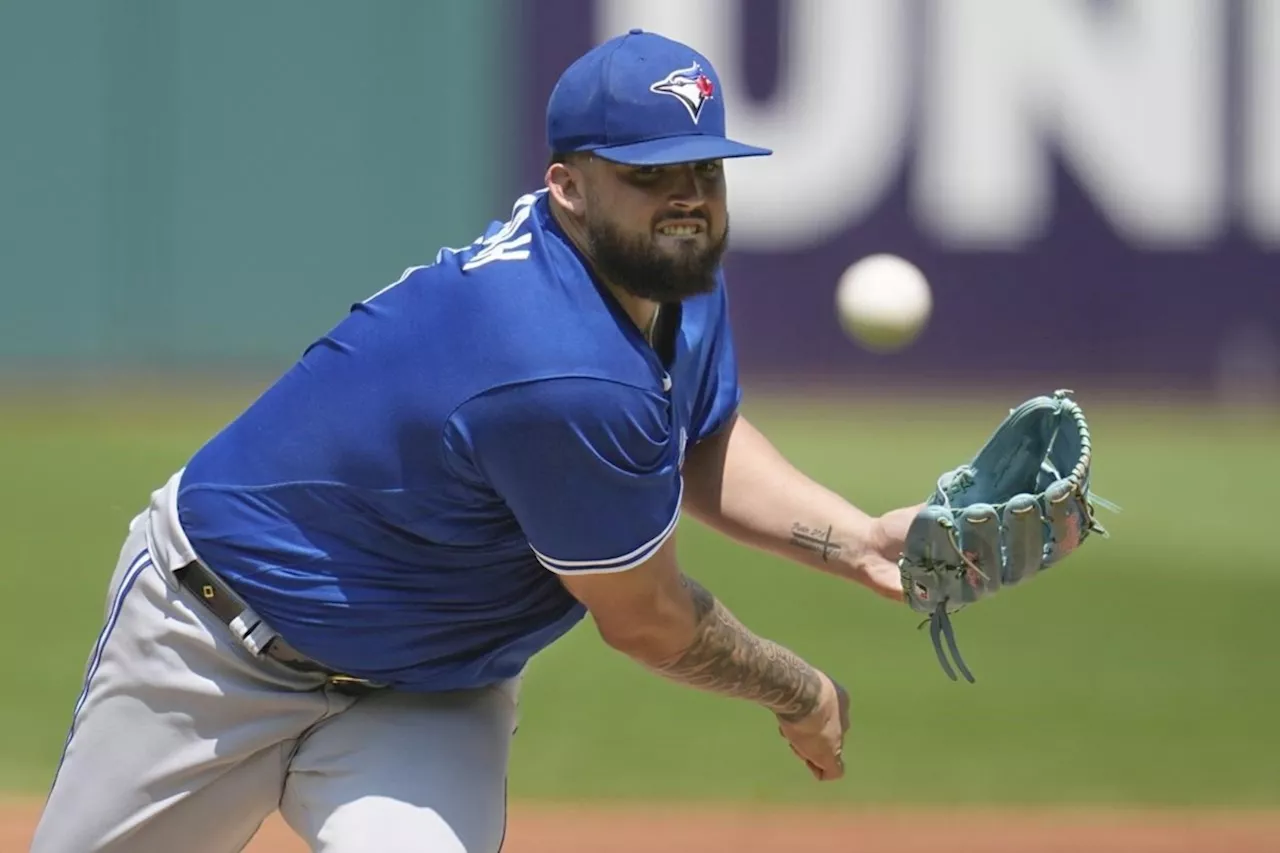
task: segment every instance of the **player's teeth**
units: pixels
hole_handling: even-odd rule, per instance
[[[662,233],[673,236],[690,236],[698,232],[697,226],[663,226]]]

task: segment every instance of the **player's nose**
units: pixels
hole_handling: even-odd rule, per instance
[[[693,164],[685,164],[674,171],[670,192],[670,200],[673,205],[682,210],[690,210],[705,205],[707,198],[706,188],[700,179],[696,169]]]

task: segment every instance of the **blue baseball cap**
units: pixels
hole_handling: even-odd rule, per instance
[[[725,108],[718,76],[708,59],[690,47],[657,34],[634,29],[594,47],[565,70],[549,98],[546,120],[547,140],[553,153],[590,152],[610,161],[639,167],[717,159],[769,155],[773,151],[726,139]]]

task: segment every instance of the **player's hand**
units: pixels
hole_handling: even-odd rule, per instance
[[[808,767],[811,773],[820,781],[834,781],[844,776],[843,741],[850,724],[849,715],[849,697],[843,687],[822,673],[823,686],[820,699],[814,711],[801,720],[788,722],[779,718],[779,731],[788,742],[791,749]]]
[[[886,512],[876,519],[876,532],[874,544],[881,555],[896,562],[901,555],[910,526],[925,505],[919,503]]]
[[[879,595],[892,601],[901,602],[905,600],[898,561],[903,551],[907,532],[922,505],[916,505],[890,511],[875,519],[868,551],[859,562],[852,579]]]

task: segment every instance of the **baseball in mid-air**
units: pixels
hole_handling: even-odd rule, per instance
[[[839,320],[846,333],[856,342],[871,351],[885,353],[902,349],[915,340],[929,319],[932,309],[932,295],[929,283],[918,267],[899,256],[888,254],[875,254],[851,264],[840,277],[836,292],[836,304]]]

